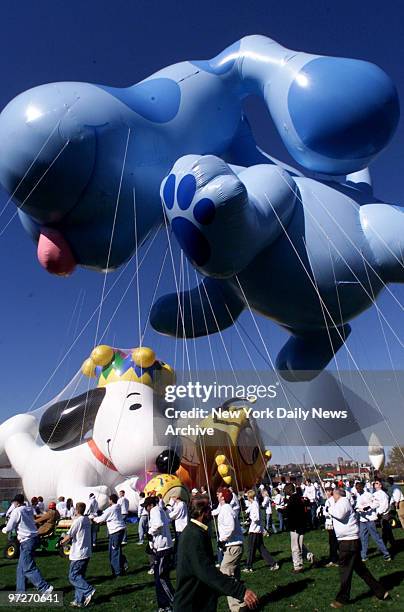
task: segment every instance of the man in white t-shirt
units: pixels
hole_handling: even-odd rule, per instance
[[[172,565],[173,544],[170,531],[170,521],[166,512],[162,506],[161,508],[159,497],[151,496],[144,499],[144,506],[149,514],[149,538],[150,546],[153,556],[153,563],[156,596],[159,609],[171,609],[174,598],[174,590],[170,578],[170,572]]]
[[[383,488],[383,482],[377,478],[374,482],[374,490],[373,497],[379,504],[377,510],[379,519],[380,519],[382,530],[382,538],[385,545],[390,544],[391,551],[394,551],[396,544],[390,521],[390,501],[389,497]]]
[[[125,493],[124,489],[119,491],[118,504],[120,505],[121,509],[121,514],[122,518],[126,525],[129,513],[129,500],[125,497]],[[124,537],[123,538],[122,545],[126,545],[127,543],[127,528],[125,527]]]
[[[97,536],[99,529],[99,525],[92,520],[98,515],[99,509],[98,503],[94,493],[89,493],[89,501],[86,506],[85,515],[88,516],[91,521],[91,529],[92,545],[94,549],[97,544]]]
[[[16,530],[17,534],[17,538],[20,544],[20,551],[16,574],[16,591],[22,593],[26,591],[26,580],[29,580],[37,589],[41,593],[47,595],[53,592],[53,586],[49,585],[44,579],[35,563],[34,557],[35,551],[39,544],[39,537],[35,523],[33,510],[31,506],[25,506],[24,495],[18,493],[13,500],[16,505],[9,517],[7,524],[1,531],[6,534]]]
[[[65,498],[64,496],[60,496],[56,505],[56,509],[59,513],[61,519],[67,518],[66,517],[67,506],[66,503]]]
[[[386,561],[391,561],[390,553],[388,551],[376,527],[376,522],[378,515],[379,501],[375,499],[372,494],[364,490],[364,483],[357,483],[356,487],[358,494],[356,505],[356,511],[359,517],[359,522],[361,545],[361,553],[363,561],[367,561],[367,553],[369,540],[369,536],[373,539]]]
[[[122,553],[121,547],[125,529],[125,524],[122,518],[121,512],[121,508],[118,504],[118,496],[115,494],[111,494],[109,498],[110,502],[109,507],[105,509],[101,515],[92,519],[97,523],[106,523],[109,536],[109,557],[112,573],[115,578],[121,575],[124,571],[125,559]]]
[[[340,589],[335,599],[331,604],[331,608],[340,608],[349,603],[352,578],[354,570],[358,575],[368,586],[379,599],[386,599],[389,595],[381,583],[376,580],[361,559],[361,543],[359,537],[359,528],[357,516],[345,494],[344,489],[336,488],[333,493],[335,504],[329,509],[329,513],[333,520],[333,524],[335,532],[339,545]]]
[[[62,546],[70,541],[71,545],[69,556],[70,562],[69,577],[69,581],[75,590],[75,598],[70,604],[71,607],[87,607],[91,601],[96,590],[86,581],[85,576],[88,565],[92,552],[91,522],[88,516],[85,516],[86,504],[83,502],[78,502],[75,507],[76,511],[76,515],[70,528],[67,534],[61,541]]]
[[[174,521],[175,533],[174,558],[174,563],[176,566],[176,560],[178,547],[181,535],[188,523],[188,513],[187,506],[184,501],[180,499],[177,495],[176,497],[171,498],[171,507],[168,511],[168,515],[170,519]]]
[[[232,491],[226,487],[220,487],[217,492],[217,498],[219,503],[217,517],[218,525],[219,545],[223,552],[223,558],[220,566],[220,570],[223,574],[234,577],[240,581],[240,568],[243,551],[243,534],[237,515],[231,506],[233,495]],[[244,603],[228,595],[227,599],[229,608],[232,612],[236,612],[247,609]]]

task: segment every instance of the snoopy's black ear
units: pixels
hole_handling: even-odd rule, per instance
[[[93,428],[94,423],[97,413],[105,395],[105,388],[96,388],[71,399],[60,401],[50,406],[44,413],[41,418],[39,426],[39,432],[42,439],[52,450],[62,450],[73,447],[81,443],[85,434]]]

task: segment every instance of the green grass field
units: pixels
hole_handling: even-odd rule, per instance
[[[242,574],[246,584],[258,593],[261,599],[261,610],[285,611],[290,610],[322,611],[327,610],[337,591],[338,583],[338,568],[324,568],[328,549],[327,534],[323,531],[309,532],[305,537],[306,543],[318,560],[317,567],[307,569],[301,574],[293,575],[288,534],[284,533],[265,538],[266,545],[282,566],[278,572],[270,572],[262,561],[256,561],[254,574]],[[147,574],[148,567],[144,547],[137,545],[137,528],[130,526],[129,531],[129,544],[124,548],[129,564],[128,574],[115,580],[111,578],[108,560],[106,531],[104,527],[100,532],[99,549],[92,557],[88,572],[88,579],[97,590],[92,607],[98,610],[132,610],[148,612],[156,610],[153,577]],[[365,584],[358,578],[353,578],[352,598],[353,604],[344,609],[358,611],[387,609],[404,612],[404,529],[394,529],[399,551],[391,563],[386,563],[372,544],[369,553],[369,568],[391,593],[391,598],[385,602],[380,602],[371,596]],[[67,580],[68,561],[53,553],[39,553],[36,559],[44,576],[59,591],[63,591],[65,608],[73,598],[73,592]],[[15,587],[15,561],[0,559],[0,589],[13,591]],[[219,611],[227,610],[226,599],[220,598]],[[1,551],[7,542],[4,535],[0,539]],[[24,606],[19,609],[39,610]]]

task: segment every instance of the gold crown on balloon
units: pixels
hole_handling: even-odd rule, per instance
[[[89,358],[84,361],[81,369],[83,374],[88,377],[94,378],[98,378],[98,387],[103,387],[110,383],[122,381],[135,382],[139,382],[147,385],[157,391],[162,393],[166,386],[175,382],[175,374],[172,368],[168,364],[156,359],[155,353],[151,348],[145,347],[139,347],[129,351],[113,348],[107,345],[99,345],[94,348]]]

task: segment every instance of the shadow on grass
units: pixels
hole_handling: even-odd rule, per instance
[[[120,586],[107,594],[103,595],[99,595],[94,598],[94,603],[97,605],[110,602],[112,598],[116,596],[129,595],[133,595],[138,592],[144,590],[142,589],[147,589],[151,586],[149,582],[145,583],[131,584],[130,585]]]
[[[287,585],[277,587],[275,590],[260,597],[260,609],[264,609],[264,606],[298,594],[299,593],[304,590],[315,581],[311,578],[307,578],[292,582]]]
[[[390,574],[381,577],[379,580],[387,591],[391,592],[396,587],[400,586],[404,579],[404,571],[397,571]],[[370,591],[360,594],[356,598],[352,599],[352,603],[355,603],[365,599],[371,598],[374,594]]]

